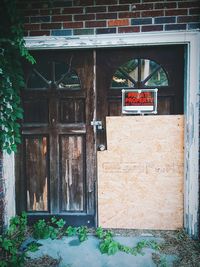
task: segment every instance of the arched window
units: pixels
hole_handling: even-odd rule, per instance
[[[50,62],[45,64],[41,61],[33,67],[28,76],[26,86],[27,89],[46,89],[52,86],[52,85],[57,89],[81,90],[80,80],[76,72],[71,68],[71,64],[67,64],[66,62],[56,61]]]
[[[147,59],[131,59],[131,60],[127,62],[118,68],[114,74],[112,78],[111,89],[125,89],[148,88],[155,88],[163,86],[168,86],[169,84],[168,77],[166,72],[161,65],[158,64],[154,61]]]

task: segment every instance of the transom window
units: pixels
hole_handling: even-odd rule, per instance
[[[26,86],[27,89],[46,89],[53,86],[54,88],[59,89],[65,89],[80,90],[81,87],[79,78],[76,72],[71,68],[71,64],[68,64],[64,62],[60,62],[52,61],[54,62],[49,62],[46,64],[43,62],[39,62],[35,67],[34,65],[28,76]]]
[[[112,89],[120,89],[125,88],[129,89],[134,88],[147,88],[151,87],[152,88],[154,87],[167,86],[169,85],[168,78],[166,71],[162,68],[162,66],[158,64],[154,61],[147,59],[132,59],[121,66],[120,66],[114,74],[112,79],[111,88]]]

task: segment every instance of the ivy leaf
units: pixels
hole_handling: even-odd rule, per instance
[[[34,65],[35,60],[29,52],[25,46],[25,42],[23,38],[23,25],[20,17],[17,11],[16,6],[16,0],[5,0],[5,10],[8,15],[4,17],[2,26],[7,25],[11,25],[6,28],[7,32],[5,38],[0,38],[0,45],[1,43],[0,52],[0,89],[0,130],[0,150],[5,150],[9,154],[17,151],[17,144],[20,143],[20,135],[19,128],[20,126],[18,122],[19,119],[23,119],[23,110],[21,106],[20,95],[20,89],[25,85],[22,67],[21,62],[21,56]]]
[[[9,155],[11,155],[12,151],[10,147],[6,147],[6,150]]]
[[[16,118],[23,119],[23,114],[20,112],[16,112],[16,114],[15,112]]]
[[[12,244],[11,240],[5,238],[2,242],[2,247],[6,250],[8,251],[11,246],[12,248]]]

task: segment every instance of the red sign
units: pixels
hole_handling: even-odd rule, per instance
[[[157,89],[142,89],[138,90],[122,90],[122,112],[125,113],[157,113]]]
[[[152,106],[154,102],[154,96],[153,92],[140,92],[142,93],[136,92],[126,92],[125,95],[125,106],[132,106],[136,105],[141,106]]]

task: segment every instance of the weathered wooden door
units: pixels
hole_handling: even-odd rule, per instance
[[[97,79],[97,119],[103,122],[103,128],[106,129],[106,124],[105,120],[106,116],[122,116],[122,89],[147,89],[158,88],[158,115],[171,114],[183,114],[184,72],[184,45],[170,45],[168,46],[154,46],[106,49],[97,50]],[[106,131],[102,131],[98,133],[97,144],[106,144]]]
[[[98,151],[98,216],[100,225],[109,228],[164,229],[175,229],[183,227],[183,138],[184,134],[183,117],[174,114],[183,114],[184,68],[184,46],[156,46],[152,47],[138,47],[97,50],[97,119],[103,121],[104,131],[98,133],[98,144],[102,144],[100,148],[105,147],[107,141],[107,151]],[[122,89],[143,89],[158,89],[158,115],[148,114],[143,116],[130,114],[122,114]],[[105,135],[105,128],[108,134]]]
[[[94,139],[93,127],[91,127],[94,111],[93,82],[93,51],[60,51],[37,51],[32,53],[36,60],[36,64],[32,66],[28,65],[24,65],[26,81],[26,86],[22,93],[22,98],[24,110],[24,118],[22,126],[23,143],[20,150],[19,160],[17,170],[18,175],[17,188],[17,206],[18,212],[25,210],[28,212],[30,218],[34,220],[54,215],[58,215],[66,219],[68,224],[77,225],[82,224],[92,226],[95,224],[95,162]]]

